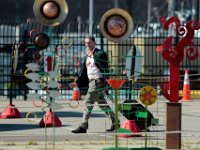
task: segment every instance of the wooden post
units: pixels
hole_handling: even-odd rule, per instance
[[[167,129],[166,138],[166,149],[181,149],[181,119],[182,107],[181,103],[167,103],[167,117],[166,115],[167,122],[166,131]],[[170,133],[171,132],[173,133]]]

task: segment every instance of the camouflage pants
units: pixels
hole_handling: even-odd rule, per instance
[[[83,115],[81,127],[88,129],[88,121],[91,115],[94,105],[95,102],[97,102],[102,111],[104,111],[107,116],[110,117],[111,120],[114,125],[115,121],[115,116],[113,112],[107,102],[104,97],[104,83],[100,80],[93,80],[89,82],[89,88],[87,93],[85,97],[85,102],[86,104],[85,109]]]

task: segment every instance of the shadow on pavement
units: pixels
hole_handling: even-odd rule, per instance
[[[82,114],[84,113],[80,112],[73,112],[69,111],[65,112],[67,111],[64,111],[60,112],[55,112],[55,114],[59,117],[82,117]],[[103,114],[99,113],[93,113],[92,112],[91,117],[105,117],[105,114],[101,113]],[[42,118],[43,117],[45,113],[43,112],[33,112],[36,113],[37,117],[38,118]],[[22,117],[22,118],[26,118],[26,116],[28,112],[23,112],[21,113]],[[32,115],[28,116],[31,117],[31,116]]]
[[[35,124],[0,124],[0,132],[3,131],[10,131],[21,130],[32,129],[36,129],[40,128],[39,125]],[[66,126],[68,125],[62,125],[62,127]],[[48,127],[51,128],[53,127]]]
[[[38,125],[30,124],[0,124],[0,132],[3,131],[7,131],[18,130],[31,129],[35,129],[40,127]]]

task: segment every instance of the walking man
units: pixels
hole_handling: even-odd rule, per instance
[[[90,36],[85,38],[86,56],[80,70],[78,77],[75,79],[74,86],[83,87],[88,87],[87,93],[85,97],[85,104],[86,104],[82,119],[82,122],[79,127],[71,132],[75,133],[86,133],[88,128],[88,121],[90,117],[93,108],[93,104],[96,102],[98,103],[100,108],[105,112],[107,116],[109,116],[112,122],[112,124],[111,128],[106,131],[114,131],[115,129],[115,115],[108,104],[104,97],[104,93],[106,76],[107,75],[109,71],[108,66],[108,57],[106,53],[102,50],[97,49],[95,46],[96,45],[94,37]]]

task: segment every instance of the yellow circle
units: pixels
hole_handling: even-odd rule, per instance
[[[151,86],[146,86],[140,89],[139,98],[142,103],[147,106],[150,105],[152,105],[157,99],[157,91]]]
[[[64,48],[68,48],[71,47],[72,43],[71,39],[68,36],[65,36],[62,38],[61,43],[62,43],[62,45],[64,46]],[[68,43],[67,43],[68,42]],[[67,44],[67,45],[66,44]],[[66,46],[65,46],[66,45]]]
[[[30,122],[32,122],[36,121],[37,117],[36,113],[34,112],[28,112],[26,115],[27,120]],[[31,114],[33,114],[34,118],[35,119],[30,119],[29,116]]]
[[[70,108],[75,109],[79,106],[79,101],[77,100],[70,100],[69,104],[68,104]]]
[[[31,71],[28,67],[24,72],[24,76],[28,79],[29,79],[27,76],[28,72]]]

